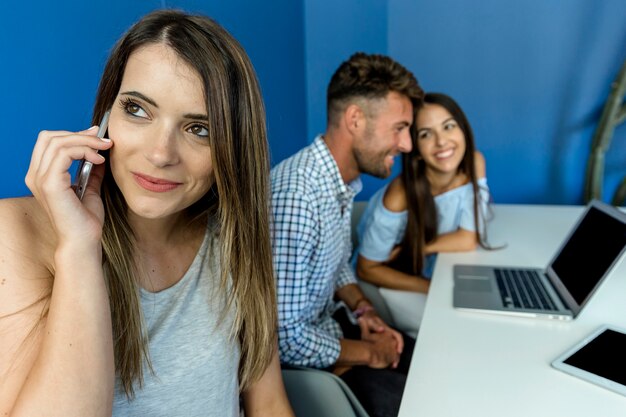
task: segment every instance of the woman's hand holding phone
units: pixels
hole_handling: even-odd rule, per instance
[[[111,148],[112,144],[110,140],[96,137],[98,130],[96,126],[80,132],[58,131],[42,131],[38,136],[25,182],[34,196],[46,211],[57,233],[59,244],[66,242],[79,242],[87,247],[89,243],[98,244],[101,236],[104,216],[103,206],[99,191],[104,174],[104,157],[97,153]],[[92,174],[82,202],[77,196],[71,180],[70,169],[73,161],[83,159],[93,164]]]
[[[82,159],[77,170],[76,178],[74,184],[76,194],[81,201],[87,188],[93,164],[92,162],[85,159]],[[110,112],[111,111],[107,111],[102,118],[97,133],[96,137],[103,139],[107,131]]]

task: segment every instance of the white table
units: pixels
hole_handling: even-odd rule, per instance
[[[622,259],[578,317],[570,322],[512,317],[457,311],[452,307],[453,265],[458,263],[531,266],[545,267],[582,211],[582,207],[565,206],[495,205],[495,217],[490,226],[490,241],[495,245],[507,242],[506,249],[494,251],[480,250],[468,253],[439,254],[400,410],[399,417],[476,416],[600,417],[626,416],[626,397],[553,369],[550,365],[551,361],[604,323],[626,327],[626,263]]]

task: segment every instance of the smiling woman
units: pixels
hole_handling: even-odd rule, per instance
[[[0,242],[0,352],[0,415],[146,415],[158,408],[160,416],[239,416],[240,393],[248,416],[292,416],[282,383],[276,348],[276,306],[270,246],[268,188],[269,165],[263,105],[253,68],[241,46],[222,28],[209,18],[159,10],[141,19],[117,42],[105,67],[95,105],[93,120],[98,121],[107,110],[111,111],[106,139],[97,138],[94,127],[80,132],[42,131],[37,139],[26,181],[34,197],[0,200],[0,233],[7,237]],[[82,201],[74,194],[68,170],[74,160],[88,159],[95,165]]]
[[[396,323],[401,329],[411,334],[417,333],[425,302],[425,295],[428,291],[436,253],[474,250],[479,244],[486,247],[485,220],[489,200],[484,157],[475,148],[472,130],[464,113],[453,99],[443,94],[427,93],[416,117],[412,151],[403,155],[402,173],[387,186],[377,192],[369,202],[359,226],[359,241],[357,272],[361,279],[382,287],[381,292],[389,307]]]
[[[202,81],[197,71],[179,58],[178,54],[169,46],[159,43],[144,46],[134,51],[129,57],[120,89],[112,108],[109,134],[115,146],[110,151],[111,172],[128,205],[129,215],[157,219],[163,219],[181,212],[207,193],[215,181],[208,134],[208,119]]]

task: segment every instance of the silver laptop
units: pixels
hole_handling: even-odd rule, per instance
[[[535,268],[463,265],[454,265],[454,289],[453,304],[455,308],[502,314],[539,317],[568,320],[576,317],[620,258],[626,247],[626,213],[594,199],[589,205],[545,270]]]

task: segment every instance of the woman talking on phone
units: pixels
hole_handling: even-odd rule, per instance
[[[99,86],[93,116],[94,125],[110,110],[107,133],[101,140],[95,127],[82,131],[42,131],[36,142],[26,180],[34,197],[0,200],[0,383],[0,416],[108,416],[112,415],[171,416],[240,416],[240,395],[247,416],[292,416],[280,375],[276,346],[276,309],[268,218],[268,183],[269,165],[263,105],[254,71],[246,54],[233,37],[211,19],[170,11],[156,11],[141,19],[117,42],[109,58]],[[94,165],[82,200],[78,199],[68,171],[74,159],[89,161]]]

